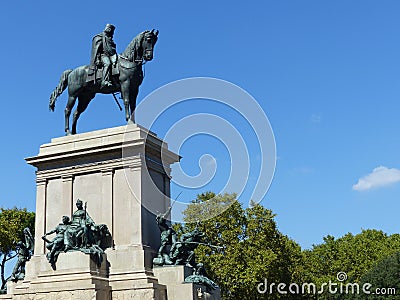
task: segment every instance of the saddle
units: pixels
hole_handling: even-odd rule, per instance
[[[102,65],[98,66],[93,65],[89,65],[89,68],[88,73],[86,78],[86,82],[92,82],[97,83],[95,82],[101,81],[102,77],[103,67]],[[115,67],[112,64],[111,69],[111,77],[116,76],[114,75],[119,75],[120,72],[119,71],[118,62]]]

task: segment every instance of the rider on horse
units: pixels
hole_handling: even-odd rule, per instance
[[[94,37],[93,42],[93,51],[91,62],[91,66],[80,66],[74,69],[65,70],[61,75],[59,83],[51,94],[49,104],[49,109],[54,111],[56,100],[68,86],[68,100],[65,111],[65,131],[67,135],[76,133],[77,121],[88,105],[97,93],[109,94],[119,92],[124,102],[125,114],[125,120],[135,122],[134,115],[139,87],[143,80],[143,71],[142,67],[145,62],[153,60],[153,50],[158,38],[158,31],[153,30],[149,31],[147,30],[140,33],[131,41],[125,50],[120,56],[123,59],[117,59],[115,44],[112,40],[114,29],[113,25],[107,25],[104,32]],[[104,70],[103,87],[95,82],[96,63],[101,63],[105,64]],[[69,120],[71,113],[76,101],[78,101],[77,107],[73,115],[72,130],[70,131]],[[113,63],[118,63],[118,70],[112,78],[110,64]]]
[[[103,66],[101,86],[112,86],[111,78],[111,64],[116,65],[117,59],[116,45],[113,39],[114,32],[115,30],[115,26],[111,24],[107,24],[104,31],[94,36],[92,42],[92,48],[90,66],[91,70],[95,72],[97,66]]]

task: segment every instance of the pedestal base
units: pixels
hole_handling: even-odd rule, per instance
[[[90,256],[80,252],[71,252],[67,253],[61,253],[56,264],[57,269],[53,270],[44,255],[36,256],[32,257],[32,262],[35,267],[39,269],[39,276],[30,280],[28,272],[26,280],[16,285],[13,292],[13,300],[59,299],[66,300],[111,300],[111,290],[108,280],[108,267],[106,261],[106,254],[103,258],[104,260],[100,268],[90,257]]]
[[[80,252],[75,252],[61,253],[56,264],[57,269],[53,270],[44,255],[39,255],[32,257],[27,272],[26,280],[10,284],[8,294],[0,296],[0,300],[99,300],[126,300],[130,299],[151,300],[167,300],[166,286],[160,284],[151,271],[140,269],[134,266],[143,265],[142,259],[145,255],[137,249],[128,249],[123,250],[108,250],[111,260],[115,262],[114,266],[116,271],[110,274],[111,263],[106,254],[103,257],[103,263],[99,268],[90,256]],[[40,274],[35,277],[29,276],[33,274]],[[127,272],[127,267],[133,268]],[[124,259],[126,264],[121,264]],[[115,258],[119,256],[120,260]],[[135,258],[133,254],[137,254]]]
[[[152,274],[152,269],[147,267],[151,263],[155,251],[148,247],[138,246],[122,246],[106,250],[110,265],[109,283],[112,290],[112,299],[123,300],[133,299],[148,300],[167,300],[166,286],[159,284],[157,278]]]
[[[193,273],[193,269],[185,266],[180,265],[178,266],[172,266],[154,267],[154,273],[157,278],[159,283],[165,285],[167,289],[167,294],[168,300],[198,300],[202,299],[213,300],[220,300],[221,298],[219,289],[215,290],[212,294],[208,293],[205,286],[201,284],[192,283],[188,283],[184,282],[184,279]]]

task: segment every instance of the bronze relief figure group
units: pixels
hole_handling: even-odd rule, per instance
[[[100,266],[104,252],[107,247],[111,246],[111,235],[106,225],[104,224],[96,224],[89,215],[86,208],[86,203],[83,207],[83,202],[79,198],[76,202],[77,210],[72,215],[71,219],[67,216],[62,216],[62,222],[52,230],[43,235],[42,239],[47,243],[46,247],[49,251],[46,256],[53,269],[56,269],[56,264],[59,254],[63,252],[74,251],[80,251],[90,255]],[[51,241],[47,239],[47,236],[53,234],[57,234]]]
[[[23,229],[23,238],[17,244],[17,261],[13,269],[10,279],[12,281],[17,281],[25,278],[25,268],[26,262],[30,260],[31,256],[33,255],[34,245],[34,239],[28,227]]]
[[[207,274],[202,263],[197,263],[195,259],[195,249],[200,245],[204,245],[215,249],[219,249],[221,248],[205,242],[206,238],[203,232],[199,230],[198,226],[192,231],[182,234],[178,240],[176,232],[169,224],[166,218],[171,209],[171,207],[163,214],[158,214],[156,217],[156,221],[160,231],[160,247],[156,256],[153,260],[153,265],[157,266],[182,265],[192,268],[193,274],[185,278],[185,282],[191,282],[204,284],[207,288],[207,291],[212,293],[212,291],[218,288],[217,284],[207,277]]]

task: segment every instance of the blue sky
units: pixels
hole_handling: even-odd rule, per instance
[[[154,60],[146,65],[146,77],[141,87],[138,101],[159,87],[176,80],[198,76],[219,78],[240,86],[255,98],[268,117],[276,139],[277,161],[274,179],[268,192],[261,203],[276,212],[279,229],[306,248],[321,242],[323,236],[330,234],[338,237],[348,232],[358,233],[363,228],[381,229],[389,234],[398,232],[397,220],[400,190],[399,126],[400,70],[400,2],[394,0],[380,1],[361,0],[349,1],[266,1],[233,3],[229,1],[114,2],[72,0],[67,2],[51,1],[32,2],[24,1],[5,2],[1,6],[0,16],[3,23],[0,82],[2,105],[0,123],[2,139],[1,163],[3,174],[0,184],[0,206],[35,208],[34,169],[25,163],[24,158],[37,154],[39,146],[54,137],[63,135],[63,111],[67,100],[64,93],[58,101],[55,114],[48,111],[48,99],[63,70],[89,63],[92,36],[101,31],[106,23],[116,24],[115,40],[121,53],[131,39],[142,30],[155,28],[160,30]],[[181,150],[183,170],[192,175],[199,173],[198,161],[202,154],[211,153],[219,164],[215,181],[203,188],[217,190],[224,180],[227,151],[223,144],[212,138],[200,135],[186,141]],[[200,104],[180,106],[163,117],[154,130],[162,137],[167,131],[168,125],[191,113],[216,112],[236,126],[248,143],[252,159],[257,159],[254,135],[241,117],[229,110],[219,109],[217,104],[204,105]],[[78,130],[82,132],[125,124],[124,119],[111,96],[97,96],[79,121]],[[198,190],[184,192],[181,197],[188,201]],[[179,187],[173,187],[173,196],[181,192]]]

